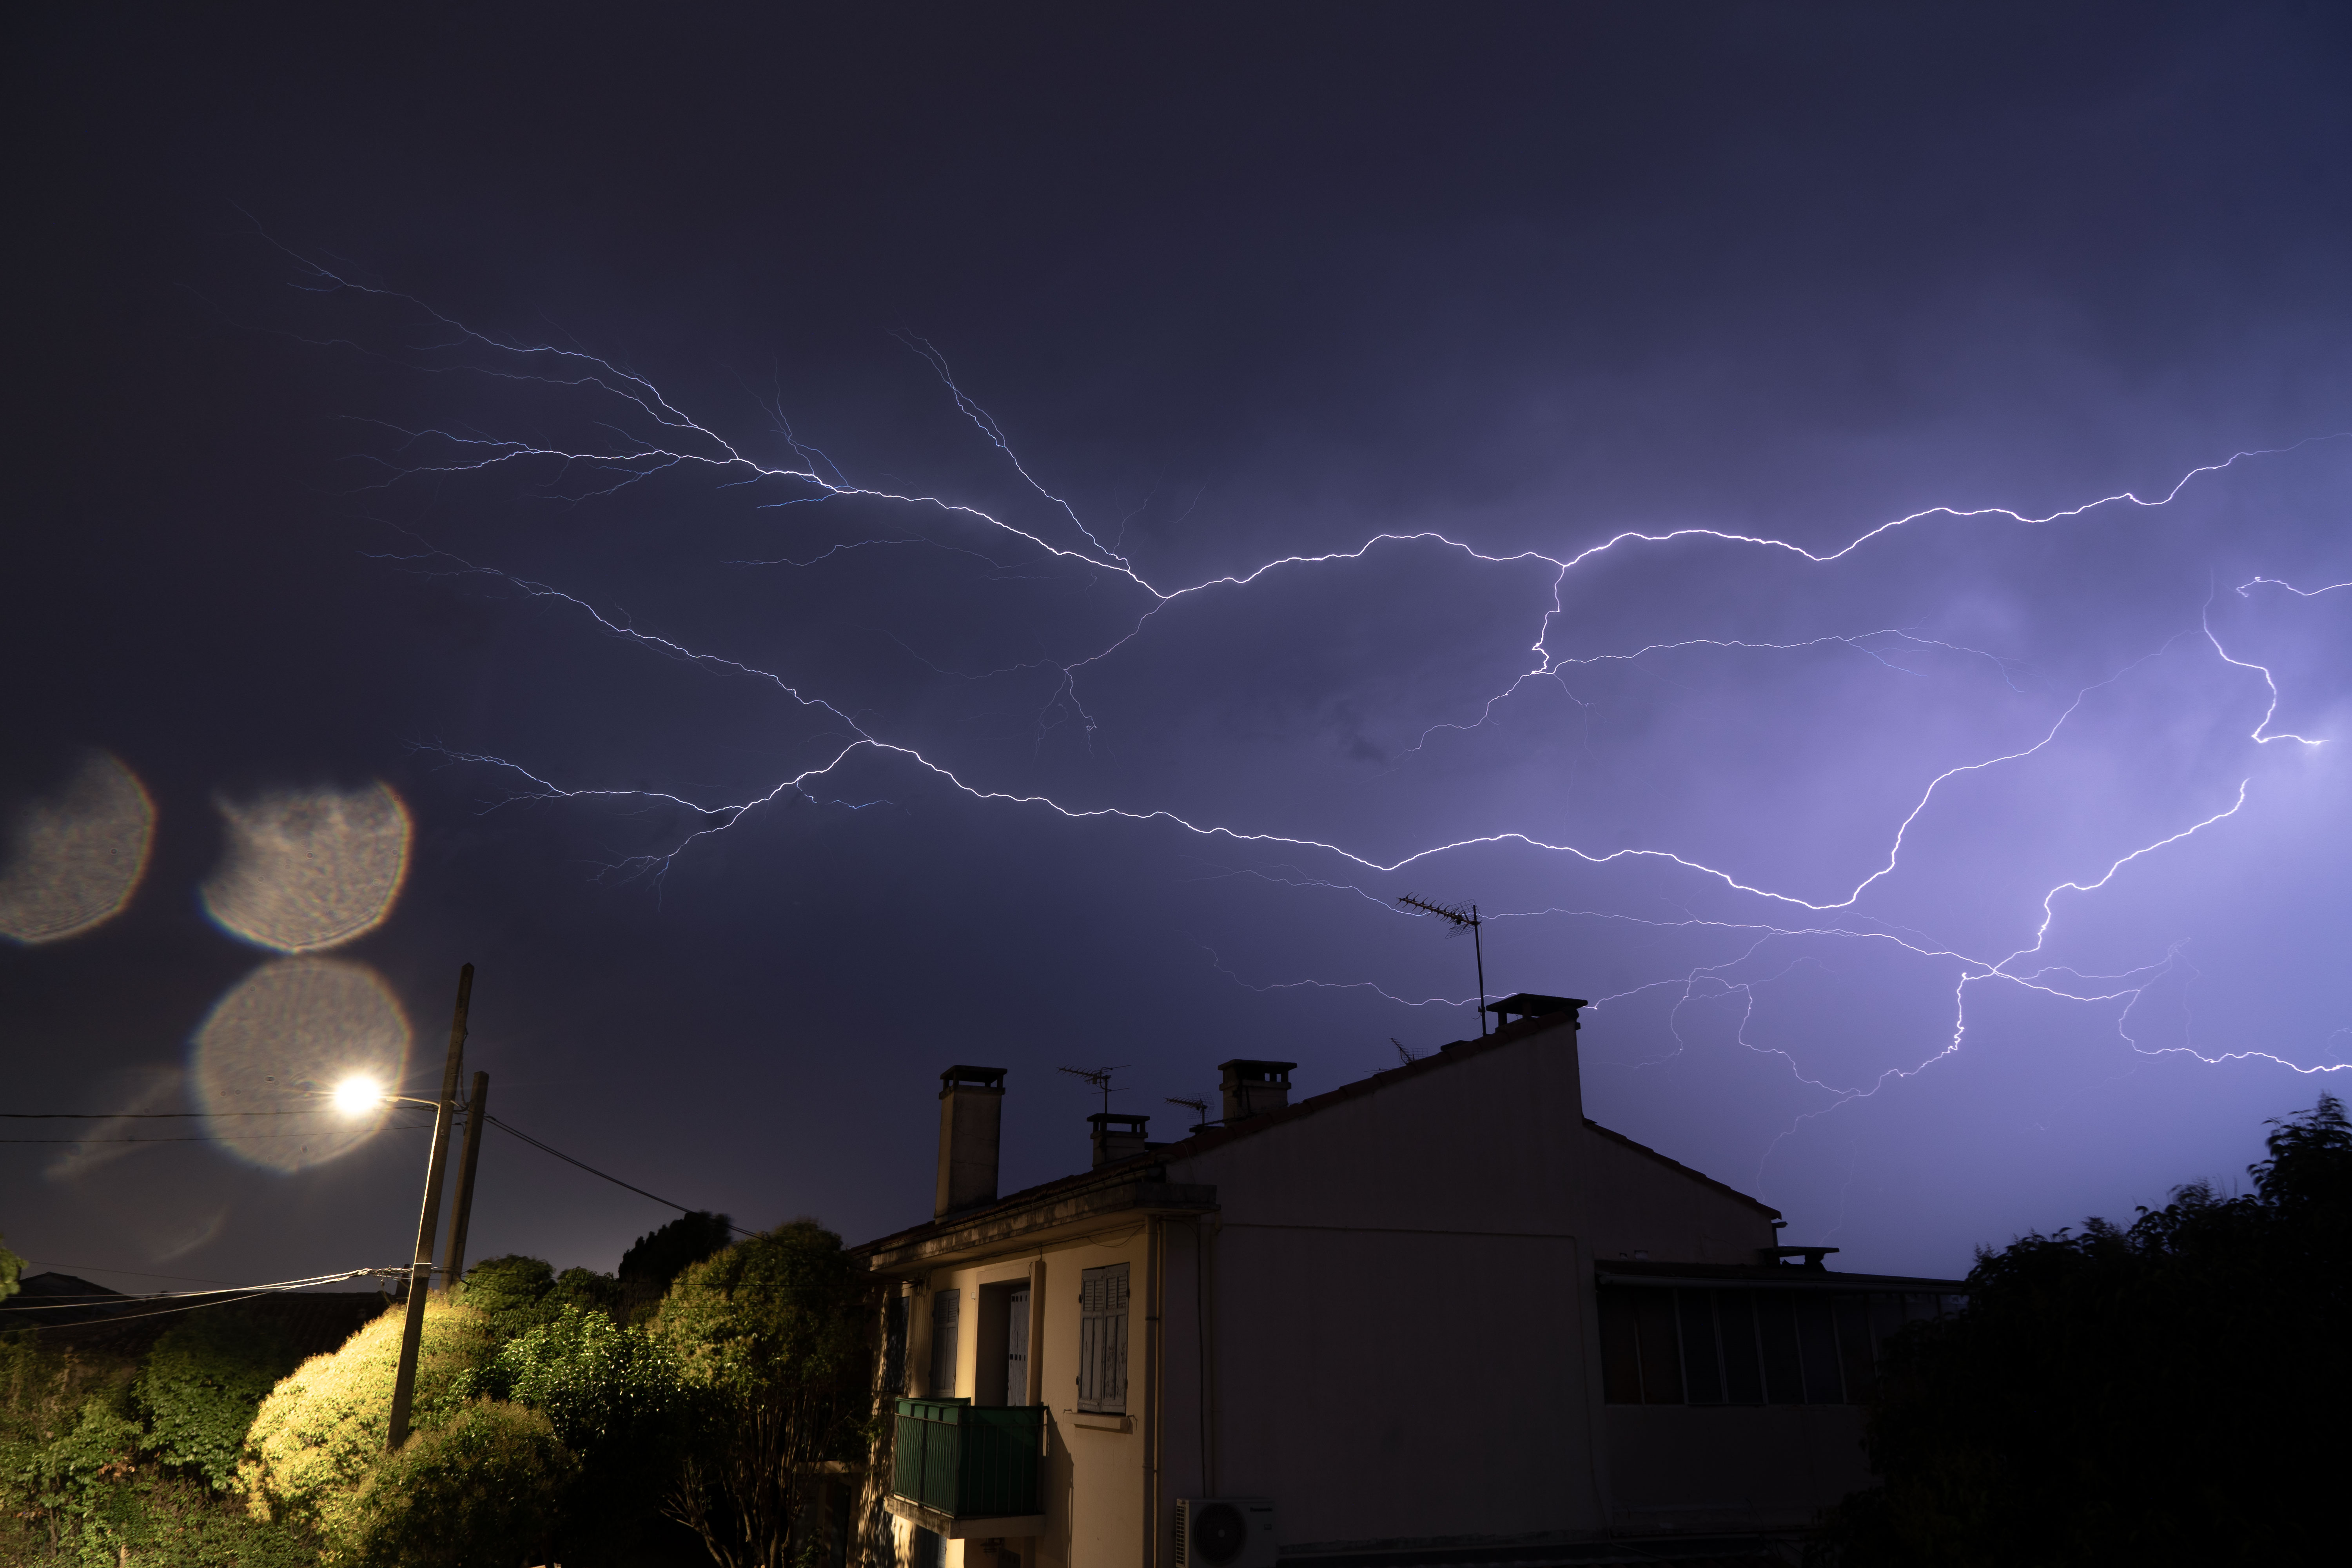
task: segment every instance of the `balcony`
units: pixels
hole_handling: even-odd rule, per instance
[[[890,1513],[950,1539],[1016,1538],[1039,1534],[1045,1531],[1037,1485],[1045,1413],[1043,1406],[976,1406],[968,1398],[898,1400],[891,1494],[887,1503]]]

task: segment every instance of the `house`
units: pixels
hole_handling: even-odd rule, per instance
[[[1579,1087],[1579,1000],[1522,994],[1492,1005],[1501,1027],[1370,1078],[1293,1103],[1290,1062],[1241,1059],[1223,1063],[1223,1121],[1167,1144],[1146,1142],[1144,1117],[1095,1114],[1091,1170],[1003,1197],[995,1193],[1003,1069],[959,1065],[942,1073],[935,1216],[856,1249],[886,1291],[882,1390],[896,1405],[872,1479],[880,1561],[938,1568],[1244,1568],[1251,1564],[1552,1563],[1752,1556],[1788,1542],[1821,1506],[1865,1483],[1861,1413],[1881,1341],[1905,1320],[1946,1310],[1955,1281],[1833,1273],[1826,1248],[1783,1246],[1773,1208],[1585,1119]]]

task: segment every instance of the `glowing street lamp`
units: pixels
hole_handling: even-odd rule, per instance
[[[436,1221],[448,1103],[389,1093],[371,1079],[357,1075],[338,1084],[330,1096],[336,1111],[347,1117],[358,1117],[395,1102],[431,1107],[436,1112],[435,1135],[429,1158],[425,1198],[425,1233],[411,1268],[404,1322],[387,1435],[387,1449],[397,1450],[407,1435],[421,1337],[425,1292],[429,1289],[431,1237]]]
[[[362,1076],[346,1079],[331,1091],[331,1099],[336,1111],[346,1117],[356,1118],[381,1105],[389,1098],[373,1079]]]
[[[436,1234],[448,1134],[469,1005],[474,968],[469,963],[461,967],[457,999],[441,1099],[430,1100],[391,1093],[363,1075],[346,1079],[331,1092],[331,1104],[345,1116],[361,1116],[393,1102],[431,1106],[436,1115],[416,1247],[411,1267],[405,1316],[387,1433],[387,1450],[398,1450],[407,1436],[425,1304],[431,1280],[433,1247]]]

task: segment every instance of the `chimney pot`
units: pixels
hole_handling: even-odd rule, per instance
[[[1144,1152],[1148,1150],[1145,1131],[1149,1116],[1097,1112],[1087,1118],[1092,1127],[1093,1165],[1097,1166]]]
[[[934,1218],[994,1200],[997,1194],[1003,1087],[1006,1068],[957,1064],[941,1073],[940,1142]]]
[[[1220,1064],[1224,1121],[1229,1126],[1253,1116],[1287,1107],[1289,1075],[1297,1063],[1237,1058]]]

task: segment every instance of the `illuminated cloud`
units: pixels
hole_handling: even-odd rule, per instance
[[[226,856],[202,890],[206,910],[225,930],[259,945],[288,952],[319,951],[352,940],[383,922],[397,897],[407,864],[411,824],[404,807],[390,788],[380,783],[349,794],[325,790],[275,792],[244,803],[217,800],[227,831]]]
[[[8,856],[0,876],[0,934],[26,944],[58,941],[91,929],[125,907],[145,869],[152,837],[153,807],[144,789],[124,765],[108,752],[91,752],[58,791],[23,806],[10,826]]]
[[[345,1153],[373,1132],[395,1106],[352,1119],[336,1114],[310,1094],[360,1073],[394,1085],[402,1080],[411,1030],[400,1005],[373,968],[346,959],[295,958],[268,963],[239,984],[216,1005],[194,1038],[197,1100],[218,1142],[254,1163],[290,1173]]]

